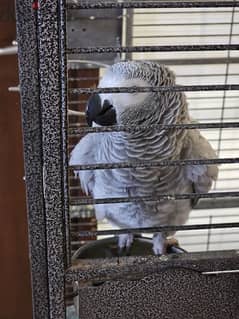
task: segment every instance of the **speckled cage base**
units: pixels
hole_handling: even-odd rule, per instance
[[[213,319],[238,318],[238,313],[239,301],[238,296],[239,278],[238,274],[229,274],[213,276],[206,276],[192,270],[178,269],[171,268],[135,281],[129,280],[108,281],[101,285],[96,287],[86,288],[79,289],[79,319],[103,319],[107,318],[128,319],[156,319],[161,318],[176,319]]]
[[[237,270],[239,265],[239,257],[236,251],[194,254],[183,254],[176,258],[172,256],[166,258],[150,257],[118,258],[99,260],[87,260],[78,262],[77,265],[70,265],[68,210],[67,157],[67,116],[66,97],[65,6],[65,0],[38,1],[26,0],[16,0],[16,6],[22,115],[24,142],[25,166],[28,208],[30,250],[32,273],[32,286],[34,313],[34,319],[65,319],[65,282],[79,282],[79,314],[81,319],[102,318],[165,318],[169,319],[178,318],[218,318],[238,318],[239,301],[238,297],[239,279],[237,272],[227,272],[231,270]],[[216,1],[219,3],[239,5],[236,1]],[[204,6],[206,1],[197,1]],[[99,0],[99,5],[105,4]],[[110,1],[115,5],[117,1]]]

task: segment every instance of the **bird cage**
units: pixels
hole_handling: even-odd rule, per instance
[[[163,1],[159,0],[149,1],[110,1],[18,0],[16,4],[18,46],[27,200],[28,204],[29,237],[32,277],[33,310],[35,319],[46,318],[56,319],[70,317],[67,311],[67,296],[71,286],[76,318],[238,318],[239,261],[238,248],[238,210],[239,204],[238,177],[238,114],[239,67],[238,1]],[[119,60],[140,60],[144,59],[157,61],[171,67],[175,72],[180,84],[161,88],[167,90],[186,92],[190,105],[190,112],[198,122],[180,125],[181,129],[200,129],[217,150],[218,158],[206,160],[167,161],[156,165],[220,164],[220,175],[211,192],[197,194],[199,201],[188,224],[180,226],[166,226],[138,229],[112,229],[101,223],[96,224],[93,206],[104,202],[115,203],[126,199],[119,198],[93,199],[84,195],[74,180],[69,162],[69,153],[83,134],[126,130],[123,126],[87,128],[83,111],[89,94],[99,92],[128,92],[126,88],[96,88],[105,67]],[[147,234],[166,229],[177,230],[185,253],[154,256],[140,250],[133,256],[105,255],[99,258],[84,257],[84,243],[106,235],[115,235],[127,232]],[[185,198],[194,198],[195,194],[162,194],[152,200],[179,200]],[[105,169],[105,164],[81,165],[81,170],[94,169]],[[109,163],[107,169],[113,169],[120,166],[129,167],[130,163]],[[159,126],[153,129],[161,130],[176,129],[176,125]],[[129,91],[151,91],[156,88],[138,88]],[[136,201],[141,198],[129,198]],[[145,162],[145,166],[153,164]]]

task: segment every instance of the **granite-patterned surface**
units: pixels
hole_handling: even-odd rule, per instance
[[[239,282],[239,274],[210,275],[203,275],[195,271],[182,269],[169,269],[158,274],[151,275],[136,281],[131,281],[123,280],[111,282],[108,281],[101,285],[89,288],[83,288],[79,290],[80,319],[142,319],[208,319],[238,319],[239,300],[238,296]]]

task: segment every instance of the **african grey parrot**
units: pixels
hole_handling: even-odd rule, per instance
[[[208,159],[215,158],[216,154],[206,139],[196,130],[173,129],[169,130],[154,130],[150,129],[130,132],[90,133],[81,139],[72,152],[70,160],[70,165],[140,161],[149,161],[195,159]],[[185,166],[179,166],[136,168],[126,168],[80,171],[74,171],[80,179],[83,190],[95,198],[104,198],[138,196],[147,196],[161,194],[204,193],[209,191],[213,180],[217,179],[218,169],[216,165],[189,165]],[[89,100],[87,114],[88,125],[123,125],[132,126],[139,125],[148,126],[154,124],[174,124],[191,123],[185,96],[182,92],[169,91],[165,92],[94,94]],[[180,200],[146,201],[111,204],[101,204],[95,205],[97,219],[107,218],[112,225],[122,228],[131,228],[161,226],[166,225],[183,225],[187,220],[194,203],[189,199]],[[133,87],[164,86],[175,85],[175,76],[170,69],[156,63],[143,61],[141,62],[119,62],[108,68],[100,82],[99,87]],[[153,234],[153,250],[156,255],[165,253],[165,238],[175,232]],[[130,247],[134,237],[130,234],[124,234],[119,236],[118,244],[121,249]]]

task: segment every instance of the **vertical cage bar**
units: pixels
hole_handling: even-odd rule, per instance
[[[50,319],[65,319],[65,270],[67,265],[66,250],[66,221],[65,210],[67,203],[66,199],[67,193],[65,182],[67,174],[65,165],[66,157],[66,148],[65,120],[66,116],[65,73],[64,39],[65,35],[64,21],[64,2],[61,0],[56,0],[48,1],[40,0],[38,14],[39,63],[40,83],[40,92],[42,119],[43,168],[43,180],[46,218],[47,254],[48,262],[48,273],[49,295]]]
[[[50,311],[49,306],[48,273],[47,258],[46,229],[45,210],[43,188],[43,174],[41,124],[39,89],[39,75],[38,70],[39,66],[38,55],[37,26],[37,13],[32,9],[32,0],[18,0],[16,3],[16,12],[17,32],[18,48],[19,70],[23,134],[24,144],[25,174],[27,198],[28,221],[30,256],[32,289],[33,309],[33,319],[49,318]]]
[[[133,35],[133,9],[126,9],[126,23],[125,40],[125,46],[128,47],[129,47],[133,45],[132,39]],[[125,56],[126,60],[132,60],[132,52],[128,52],[124,54],[126,55]]]
[[[232,9],[231,15],[230,28],[228,38],[229,36],[228,43],[229,45],[232,44],[233,31],[233,27],[235,22],[235,5]],[[227,52],[227,57],[225,73],[224,85],[227,85],[228,83],[230,62],[231,52],[229,49]],[[221,108],[220,121],[222,123],[224,119],[226,103],[227,93],[227,91],[223,91],[222,106]],[[218,157],[220,157],[222,140],[223,131],[222,127],[220,130],[219,128],[219,136],[217,146],[218,151],[217,152]],[[214,189],[216,188],[217,182],[216,180],[215,182]]]
[[[62,121],[62,138],[63,160],[63,175],[64,181],[63,179],[64,197],[64,210],[65,226],[66,244],[66,248],[67,256],[66,254],[67,262],[67,267],[69,267],[71,263],[71,248],[70,225],[69,197],[68,167],[68,112],[67,89],[67,82],[68,84],[67,77],[67,67],[66,44],[66,13],[65,0],[60,0],[61,11],[60,18],[60,45],[62,54],[61,55],[61,62],[60,66],[61,68],[60,72],[62,77],[61,78],[61,89]]]

